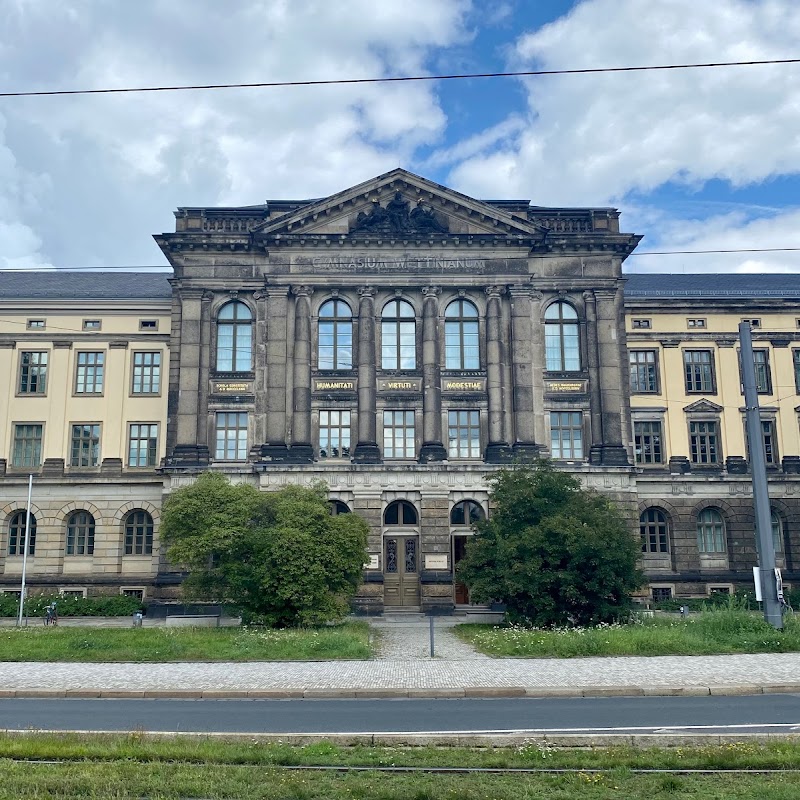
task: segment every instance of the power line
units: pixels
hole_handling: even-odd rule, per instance
[[[29,97],[164,92],[183,91],[318,86],[393,83],[474,79],[481,79],[610,73],[622,73],[728,67],[792,64],[800,63],[800,58],[781,59],[632,66],[497,72],[454,74],[400,76],[375,78],[355,78],[211,84],[169,85],[154,86],[87,89],[0,92],[0,97]]]
[[[48,272],[57,273],[62,270],[67,272],[82,271],[93,271],[102,272],[116,270],[137,272],[143,270],[153,270],[158,272],[171,273],[173,268],[168,265],[110,265],[106,266],[87,266],[61,267],[49,269],[25,268],[0,268],[0,273]],[[708,254],[725,254],[775,252],[800,252],[800,247],[769,247],[765,248],[742,248],[720,249],[650,251],[634,252],[628,255],[628,258],[634,257],[695,254],[703,255]],[[563,254],[547,253],[545,254],[535,254],[534,258],[564,258]],[[269,264],[275,266],[290,266],[293,262],[271,260]],[[217,264],[217,266],[241,266],[238,264]]]

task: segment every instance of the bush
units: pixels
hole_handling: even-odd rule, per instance
[[[26,597],[24,612],[29,617],[43,616],[48,605],[56,601],[58,616],[63,617],[86,616],[128,616],[143,608],[142,602],[134,597],[115,595],[86,597],[70,596],[63,596],[59,594],[49,593],[45,594],[31,594]],[[14,617],[18,616],[19,601],[18,596],[11,594],[1,594],[0,599],[0,617]]]

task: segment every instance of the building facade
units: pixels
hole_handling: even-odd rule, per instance
[[[793,496],[800,463],[796,342],[800,350],[800,284],[777,295],[723,297],[710,285],[692,288],[688,276],[626,276],[621,266],[640,238],[620,231],[615,209],[556,209],[531,206],[528,201],[478,201],[399,169],[327,198],[240,208],[180,208],[174,231],[155,237],[173,269],[168,281],[164,274],[69,273],[56,281],[45,273],[0,276],[0,369],[11,378],[0,405],[0,590],[13,591],[21,562],[20,523],[29,472],[35,474],[36,551],[30,562],[31,585],[79,591],[144,591],[146,596],[173,597],[181,575],[164,560],[157,536],[161,499],[208,468],[267,491],[292,483],[328,482],[333,513],[358,512],[370,523],[369,558],[355,605],[366,613],[397,607],[445,610],[470,604],[467,591],[453,576],[474,520],[489,514],[486,476],[514,459],[547,456],[591,487],[611,494],[639,524],[644,563],[655,596],[702,594],[748,582],[756,559],[734,336],[740,318],[755,320],[760,374],[770,380],[763,410],[779,550],[788,581],[793,579],[800,507]]]

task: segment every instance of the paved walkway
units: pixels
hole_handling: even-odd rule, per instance
[[[498,659],[479,655],[455,638],[450,629],[456,620],[436,619],[436,659],[429,658],[428,621],[401,624],[378,620],[372,623],[380,639],[379,658],[370,661],[295,662],[112,664],[84,663],[26,663],[0,662],[0,697],[41,693],[57,695],[69,694],[155,696],[165,693],[181,697],[212,696],[380,696],[549,695],[574,696],[604,694],[636,695],[653,694],[747,694],[768,691],[800,691],[800,653],[681,657],[630,657],[563,659]]]

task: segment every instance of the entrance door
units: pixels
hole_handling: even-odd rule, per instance
[[[456,535],[453,538],[453,559],[452,561],[455,572],[455,567],[464,556],[468,536]],[[456,579],[454,585],[455,604],[460,605],[465,605],[470,603],[468,587]]]
[[[419,606],[420,600],[418,553],[418,536],[392,536],[384,538],[384,562],[385,566],[384,575],[384,605],[389,606]]]

